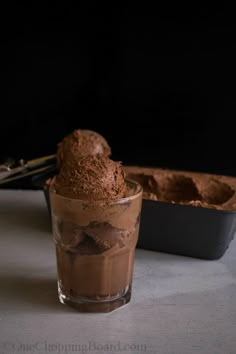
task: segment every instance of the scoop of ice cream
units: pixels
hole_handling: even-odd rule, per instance
[[[125,175],[122,167],[120,163],[114,161],[107,157],[99,155],[94,156],[90,155],[79,160],[71,159],[67,160],[62,166],[60,172],[56,177],[53,182],[56,192],[61,195],[66,197],[80,199],[90,201],[110,201],[119,199],[124,197],[126,193]]]
[[[73,159],[78,160],[86,156],[91,155],[102,155],[107,157],[111,155],[111,151],[110,147],[104,137],[98,133],[94,131],[88,130],[81,130],[77,129],[79,130],[75,130],[64,138],[58,145],[57,154],[57,162],[58,168],[61,168],[63,162],[69,159]]]

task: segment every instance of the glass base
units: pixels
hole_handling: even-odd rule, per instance
[[[80,312],[101,313],[106,313],[111,312],[129,303],[131,298],[131,286],[127,287],[127,289],[117,296],[107,300],[90,300],[90,299],[78,296],[74,297],[75,296],[69,296],[64,294],[58,283],[58,289],[59,299],[62,304],[68,305],[74,308]]]

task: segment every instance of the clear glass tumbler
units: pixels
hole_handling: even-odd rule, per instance
[[[56,193],[52,186],[50,190],[50,201],[52,220],[52,227],[56,250],[59,298],[62,303],[70,305],[82,312],[109,312],[128,303],[131,297],[131,291],[135,250],[138,238],[142,200],[142,188],[137,182],[126,180],[128,193],[126,197],[112,202],[90,201],[67,198]]]

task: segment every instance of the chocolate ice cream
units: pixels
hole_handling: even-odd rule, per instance
[[[73,198],[85,200],[96,201],[102,200],[109,201],[119,199],[124,197],[126,192],[125,175],[120,163],[113,161],[107,157],[97,155],[93,156],[91,155],[78,160],[70,159],[64,163],[58,176],[56,176],[54,184],[56,192],[61,195],[69,198]]]
[[[125,180],[125,176],[121,164],[103,156],[88,156],[78,160],[69,160],[63,164],[59,174],[55,179],[51,187],[51,205],[53,225],[53,232],[56,244],[59,292],[61,302],[70,304],[83,311],[85,302],[93,303],[88,306],[88,311],[100,311],[104,312],[113,310],[117,299],[124,299],[116,307],[128,302],[130,298],[133,268],[134,254],[138,236],[142,194],[141,186],[133,182]]]
[[[143,195],[144,199],[154,200],[194,206],[199,207],[231,211],[236,209],[236,186],[235,177],[203,173],[187,171],[182,171],[158,168],[154,168],[134,166],[125,166],[124,169],[128,177],[139,182],[143,188]]]
[[[86,156],[91,155],[98,155],[107,156],[107,157],[111,155],[111,150],[109,145],[105,138],[97,132],[89,130],[85,130],[77,129],[72,132],[65,137],[58,145],[57,154],[57,162],[59,170],[64,162],[70,159],[78,160]]]

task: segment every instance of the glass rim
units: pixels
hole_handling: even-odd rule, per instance
[[[64,196],[56,192],[52,183],[49,188],[49,194],[51,195],[55,195],[61,199],[63,200],[63,199],[68,201],[70,200],[83,203],[91,203],[95,205],[98,204],[110,205],[121,204],[131,200],[137,199],[143,193],[143,189],[142,185],[138,182],[134,180],[129,178],[125,178],[125,182],[128,183],[135,185],[137,189],[134,193],[129,196],[113,200],[105,201],[107,200],[100,200],[92,201],[84,199],[74,198]]]

